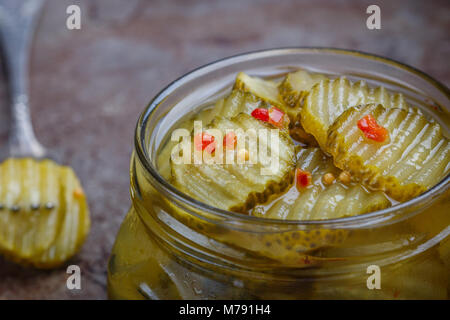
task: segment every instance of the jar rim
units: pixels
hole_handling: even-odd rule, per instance
[[[197,200],[181,192],[161,176],[153,162],[145,145],[146,126],[150,118],[167,96],[173,92],[179,87],[202,73],[214,70],[231,64],[268,56],[281,54],[325,52],[352,56],[379,61],[405,70],[414,74],[427,81],[435,87],[450,100],[450,89],[440,82],[424,72],[401,62],[381,56],[356,50],[351,50],[329,47],[284,47],[252,51],[223,58],[204,65],[190,71],[172,82],[160,91],[149,103],[138,119],[135,131],[135,148],[137,156],[145,169],[155,181],[154,185],[159,191],[164,193],[181,203],[206,213],[210,216],[222,219],[232,219],[237,222],[276,226],[299,226],[336,227],[349,227],[363,223],[370,223],[384,221],[393,217],[397,217],[416,205],[429,203],[433,199],[446,191],[450,185],[450,173],[437,184],[425,192],[405,202],[380,210],[353,216],[323,220],[292,220],[270,219],[238,213],[217,208]]]

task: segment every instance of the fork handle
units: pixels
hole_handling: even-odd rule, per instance
[[[44,1],[40,0],[3,0],[0,4],[0,34],[8,79],[11,108],[11,123],[9,139],[9,155],[15,157],[24,157],[29,156],[39,158],[45,156],[45,150],[37,140],[34,133],[31,120],[28,97],[28,78],[29,56],[32,38],[37,20]]]

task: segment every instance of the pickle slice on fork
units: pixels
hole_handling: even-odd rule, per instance
[[[59,231],[64,213],[64,208],[62,202],[61,183],[59,173],[59,167],[53,162],[49,160],[38,161],[30,158],[18,159],[11,158],[4,161],[0,166],[0,251],[11,258],[19,260],[27,259],[48,249],[55,239]]]
[[[62,199],[64,208],[65,208],[63,221],[59,232],[53,244],[44,252],[31,258],[30,261],[34,266],[41,268],[53,268],[60,265],[69,259],[79,251],[90,229],[90,221],[88,208],[85,194],[78,179],[71,168],[67,167],[60,167],[60,179],[62,183]]]
[[[387,108],[393,107],[407,109],[409,108],[404,99],[403,95],[389,93],[384,87],[373,88],[369,88],[364,81],[360,81],[353,83],[344,77],[331,80],[323,80],[313,86],[306,98],[303,106],[300,111],[301,123],[306,131],[315,137],[322,149],[326,151],[327,132],[329,127],[332,125],[336,118],[349,108],[357,105],[373,103],[382,104]]]
[[[194,155],[197,147],[195,137],[189,137],[191,154],[187,161],[175,161],[171,158],[173,183],[179,190],[200,201],[222,209],[239,212],[245,212],[257,203],[265,202],[269,195],[281,192],[291,183],[295,163],[294,144],[285,130],[277,130],[270,124],[256,119],[249,115],[242,113],[230,119],[218,117],[201,133],[200,144],[205,141],[204,134],[212,129],[221,134],[214,136],[210,135],[211,142],[204,150],[200,149],[200,155],[204,158],[196,165]],[[235,146],[221,148],[228,132],[234,133],[236,138]],[[266,149],[263,154],[270,154],[270,158],[262,158],[262,148]],[[222,150],[222,157],[213,159]],[[209,163],[205,160],[207,156],[211,156]],[[277,160],[272,164],[265,160]],[[217,149],[209,150],[214,145]]]
[[[0,211],[0,251],[10,260],[26,265],[33,265],[39,268],[50,268],[60,265],[76,253],[81,246],[90,228],[89,212],[85,195],[77,178],[71,168],[58,165],[49,159],[40,161],[29,158],[19,159],[10,158],[0,165],[0,196],[2,207]]]
[[[358,183],[354,182],[346,184],[340,182],[337,178],[339,175],[342,171],[334,166],[332,158],[328,157],[318,148],[309,148],[300,150],[297,156],[297,167],[306,172],[310,172],[312,179],[311,185],[306,188],[298,188],[294,186],[282,197],[276,199],[271,203],[255,207],[252,211],[252,215],[275,219],[290,220],[311,220],[332,219],[356,215],[383,209],[390,206],[390,202],[382,192],[376,191],[370,192]],[[328,184],[323,183],[323,179],[326,174],[336,177],[335,181]]]
[[[422,193],[436,184],[450,172],[450,145],[448,139],[443,136],[441,127],[438,123],[430,121],[419,113],[397,108],[386,109],[381,105],[371,104],[359,107],[353,107],[344,112],[329,129],[327,149],[333,156],[335,164],[342,169],[347,170],[357,179],[371,188],[385,191],[389,196],[398,201],[406,201]],[[388,135],[383,143],[375,141],[360,128],[361,120],[365,120],[369,116],[373,118],[377,129],[384,128]]]

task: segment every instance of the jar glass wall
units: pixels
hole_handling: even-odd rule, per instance
[[[281,221],[253,217],[212,208],[182,194],[171,186],[159,173],[156,163],[161,147],[167,140],[167,133],[180,119],[196,112],[228,91],[237,72],[244,71],[257,76],[279,77],[285,73],[299,67],[328,74],[346,74],[350,80],[364,79],[371,85],[382,84],[389,89],[402,92],[408,101],[439,121],[448,137],[450,105],[448,89],[423,73],[391,60],[355,52],[331,49],[298,49],[269,50],[237,56],[219,61],[196,70],[175,81],[165,89],[152,101],[139,120],[136,132],[135,150],[131,162],[131,188],[132,206],[119,231],[109,263],[108,272],[108,289],[111,298],[128,299],[269,299],[424,298],[446,299],[448,294],[450,253],[449,228],[450,181],[449,177],[427,192],[408,202],[380,211],[353,217],[322,221]],[[368,289],[378,282],[369,276],[378,268],[381,274],[381,289]]]

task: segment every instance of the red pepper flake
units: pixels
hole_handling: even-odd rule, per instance
[[[373,116],[369,114],[360,119],[357,123],[358,127],[364,134],[366,138],[373,140],[377,142],[384,142],[389,137],[389,133],[387,129],[379,125],[376,120]]]
[[[261,108],[257,108],[251,112],[251,116],[252,116],[256,119],[266,122],[270,121],[269,120],[269,113],[267,109]]]
[[[289,124],[289,118],[287,117],[286,116],[284,112],[277,108],[272,106],[268,109],[260,108],[256,108],[256,109],[252,111],[251,115],[255,118],[262,121],[267,122],[277,127],[281,128],[285,126],[287,127]]]
[[[203,133],[197,134],[194,138],[194,143],[196,150],[201,151],[202,151],[211,144],[213,144],[209,149],[208,147],[208,152],[212,153],[215,149],[214,138],[215,137],[205,132],[201,132]]]
[[[214,140],[213,142],[206,146],[205,150],[203,151],[210,153],[208,154],[213,154],[215,151],[216,146],[216,142]]]
[[[233,132],[228,132],[225,136],[223,140],[223,146],[227,149],[233,149],[236,147],[237,141],[237,137],[235,133]]]
[[[277,127],[283,127],[285,123],[285,113],[279,109],[275,107],[271,107],[268,112],[269,118],[268,122]]]
[[[297,167],[295,175],[296,177],[296,185],[298,189],[302,189],[310,185],[312,181],[312,177],[310,172],[304,171],[298,168]]]

